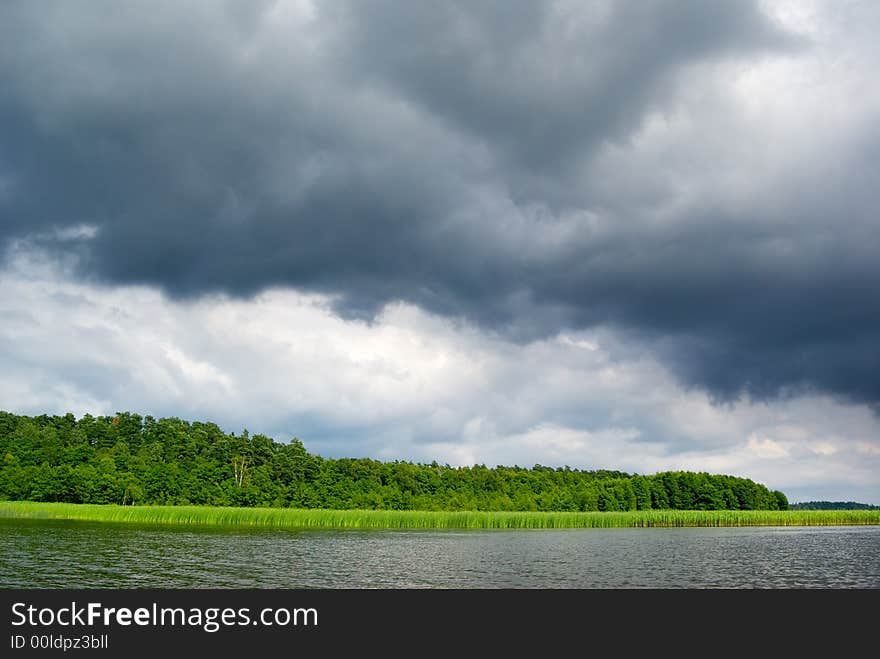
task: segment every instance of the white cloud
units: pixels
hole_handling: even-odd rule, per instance
[[[782,443],[776,441],[768,437],[753,433],[747,440],[746,448],[757,457],[767,459],[774,459],[786,457],[790,455],[788,448]]]

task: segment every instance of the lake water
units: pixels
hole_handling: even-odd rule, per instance
[[[355,531],[311,530],[307,531],[161,527],[124,524],[0,519],[0,587],[36,588],[536,588],[880,588],[880,527],[784,527],[490,531]]]

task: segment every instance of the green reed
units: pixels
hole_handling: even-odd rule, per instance
[[[720,510],[716,511],[658,510],[614,512],[423,511],[205,507],[201,506],[128,506],[0,501],[0,518],[57,519],[154,524],[302,528],[417,529],[530,529],[581,528],[672,527],[880,525],[880,510],[760,511]]]

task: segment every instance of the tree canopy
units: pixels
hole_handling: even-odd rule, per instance
[[[475,465],[462,467],[394,461],[382,462],[367,458],[325,458],[309,453],[298,438],[284,444],[262,434],[226,433],[215,424],[121,412],[113,416],[22,416],[0,411],[0,499],[84,503],[260,506],[347,509],[599,511],[658,509],[789,509],[786,495],[742,477],[678,471],[641,475],[609,470],[585,470],[537,465],[532,467]]]

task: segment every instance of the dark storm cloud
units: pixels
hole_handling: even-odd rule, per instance
[[[657,106],[668,91],[667,74],[700,59],[782,46],[786,40],[764,20],[751,3],[651,2],[539,3],[530,0],[444,3],[441,7],[387,0],[352,4],[334,18],[343,26],[336,36],[353,81],[385,86],[468,133],[472,139],[490,143],[499,157],[536,175],[556,171],[560,165],[588,155],[597,143],[626,137],[640,122],[646,111]]]
[[[602,180],[583,180],[603,148],[630,143],[651,113],[673,110],[695,66],[798,52],[805,42],[778,29],[752,2],[512,3],[330,3],[313,15],[296,15],[280,3],[21,4],[0,7],[0,240],[63,252],[78,250],[81,275],[111,283],[147,283],[183,298],[218,291],[247,296],[273,285],[288,285],[333,295],[341,315],[369,318],[390,301],[402,300],[524,340],[602,323],[628,329],[656,351],[683,380],[724,399],[746,392],[762,397],[810,388],[877,405],[880,357],[874,336],[880,324],[876,293],[878,239],[869,201],[877,188],[877,135],[840,155],[836,174],[814,169],[835,186],[782,189],[779,202],[722,208],[697,204],[658,224],[647,220],[635,202],[647,194],[626,170]],[[59,230],[83,225],[98,229],[92,240],[56,240]],[[630,194],[611,198],[605,189],[612,183]],[[810,185],[815,172],[807,162],[803,174]]]

